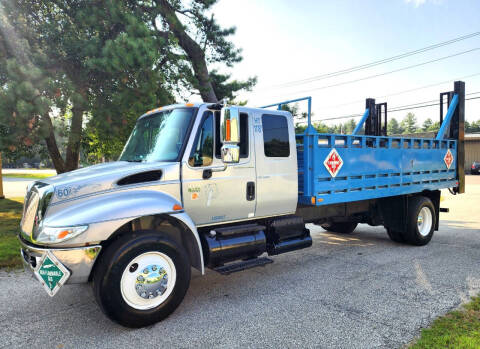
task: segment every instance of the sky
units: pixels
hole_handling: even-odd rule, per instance
[[[387,102],[389,109],[400,106],[426,101],[439,100],[439,93],[453,90],[453,80],[476,74],[463,79],[466,83],[466,93],[480,92],[480,35],[446,46],[356,72],[286,88],[279,85],[320,75],[376,61],[480,31],[480,0],[345,0],[328,1],[298,0],[219,0],[213,10],[216,19],[224,27],[236,26],[237,32],[231,39],[237,47],[242,49],[243,61],[229,70],[233,78],[240,79],[257,76],[259,84],[250,92],[241,94],[238,100],[248,100],[248,105],[253,107],[305,96],[313,96],[312,108],[315,120],[360,113],[364,113],[366,97],[376,98],[376,102]],[[383,73],[447,56],[453,55],[470,50],[474,51],[422,66],[340,86],[325,88],[331,85]],[[439,119],[439,106],[412,110],[421,124],[428,116],[435,121]],[[466,119],[470,121],[480,119],[480,99],[466,101]],[[406,90],[439,83],[445,81],[452,81],[440,85],[394,96],[378,98]],[[406,115],[406,111],[388,113],[390,117],[401,119]]]

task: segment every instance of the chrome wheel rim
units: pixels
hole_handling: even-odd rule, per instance
[[[428,207],[422,207],[419,213],[417,220],[417,225],[419,234],[423,237],[424,237],[428,236],[430,232],[432,227],[433,219],[431,211]]]
[[[172,292],[176,281],[176,268],[171,258],[165,254],[160,252],[153,251],[144,253],[136,257],[128,264],[123,273],[120,283],[121,293],[124,300],[129,306],[139,310],[143,310],[155,308],[164,302]]]

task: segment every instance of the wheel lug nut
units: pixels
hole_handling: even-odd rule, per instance
[[[144,275],[145,274],[149,274],[147,273],[149,272],[147,268],[143,270]]]
[[[155,267],[154,265],[152,268],[152,271],[156,271],[157,269],[156,265]]]
[[[129,269],[129,271],[133,273],[134,272],[137,270],[138,266],[138,265],[139,264],[135,263],[131,265]]]

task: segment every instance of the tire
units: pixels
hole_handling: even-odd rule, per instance
[[[332,232],[344,234],[350,234],[354,231],[358,224],[359,223],[349,222],[339,222],[335,223],[327,223],[321,224],[321,227],[326,230]]]
[[[182,301],[188,289],[191,275],[189,258],[183,247],[160,233],[151,231],[139,231],[128,235],[121,236],[104,250],[96,264],[93,276],[93,289],[96,300],[105,315],[115,322],[125,327],[138,328],[150,325],[163,320],[173,312]]]
[[[399,243],[403,243],[405,242],[405,238],[403,233],[398,231],[395,231],[389,228],[387,228],[387,233],[390,239],[395,242]]]
[[[404,234],[406,242],[412,245],[421,246],[428,244],[433,236],[436,223],[436,214],[434,206],[432,202],[429,198],[422,196],[417,196],[412,198],[409,202],[407,221],[407,230]]]

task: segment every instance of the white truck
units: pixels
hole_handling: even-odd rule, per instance
[[[262,254],[274,255],[312,246],[312,239],[305,223],[321,224],[324,228],[337,233],[351,233],[359,222],[385,226],[392,240],[417,245],[427,244],[438,227],[440,188],[450,188],[459,194],[464,191],[463,152],[464,84],[459,82],[451,94],[449,110],[435,139],[388,137],[380,119],[381,110],[369,99],[364,119],[365,134],[339,135],[317,133],[310,124],[305,133],[296,136],[293,118],[288,111],[229,106],[213,103],[173,105],[153,110],[140,117],[118,161],[89,167],[36,182],[28,188],[19,236],[25,268],[32,271],[50,295],[54,296],[65,283],[92,282],[95,297],[102,311],[111,319],[127,327],[142,327],[162,320],[175,310],[184,297],[189,286],[192,266],[204,274],[207,267],[226,274],[273,262]]]

